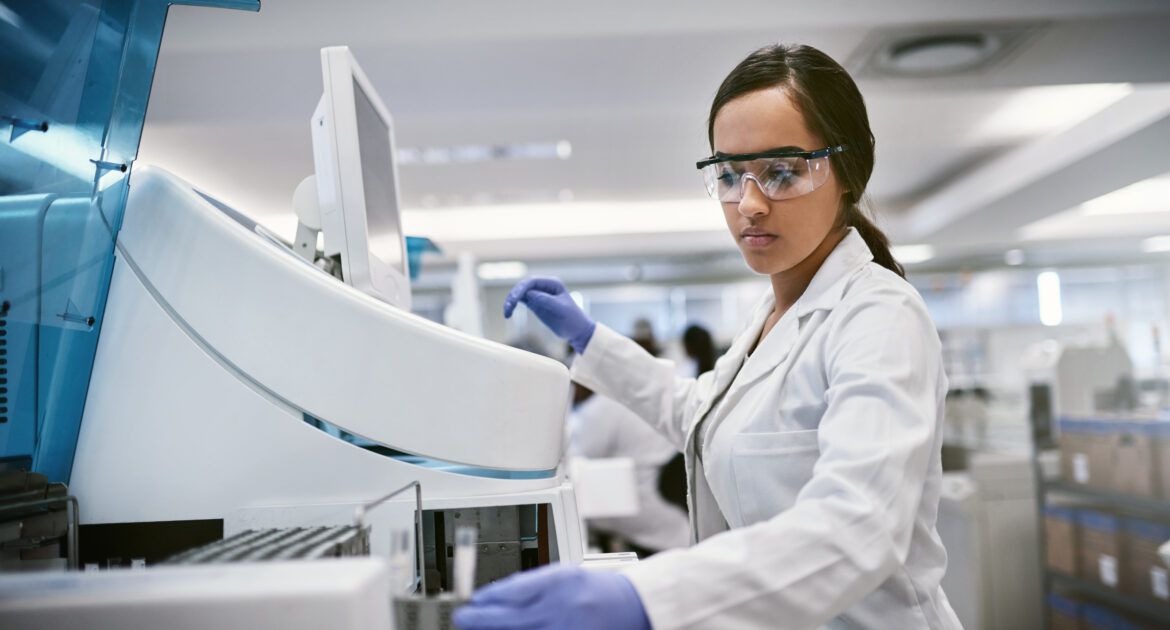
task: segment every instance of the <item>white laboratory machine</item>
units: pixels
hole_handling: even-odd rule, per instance
[[[541,563],[582,561],[582,530],[573,493],[562,472],[562,435],[568,396],[568,371],[556,361],[477,338],[411,315],[407,267],[400,225],[391,120],[385,106],[345,47],[322,49],[324,96],[311,119],[316,179],[299,192],[303,243],[317,227],[324,231],[324,251],[316,255],[286,244],[237,212],[162,168],[134,168],[103,327],[74,462],[71,489],[81,503],[82,532],[127,544],[150,537],[181,537],[195,525],[221,526],[223,537],[250,529],[350,524],[356,507],[409,482],[421,483],[427,572],[433,583],[449,583],[449,544],[456,524],[475,524],[485,545],[478,564],[480,583]],[[385,554],[392,534],[414,530],[415,498],[408,493],[368,513],[373,555]],[[303,206],[305,191],[316,189],[319,217]]]

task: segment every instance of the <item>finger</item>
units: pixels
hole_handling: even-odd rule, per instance
[[[557,300],[557,298],[543,291],[531,290],[524,296],[524,301],[533,312],[539,314],[543,312],[546,313],[553,307]]]
[[[565,292],[566,288],[562,281],[556,278],[550,277],[534,277],[528,279],[530,283],[528,290],[536,290],[545,292],[553,295],[557,295]]]
[[[525,613],[525,609],[506,605],[486,605],[468,604],[457,609],[452,616],[452,623],[462,630],[523,630],[535,627],[533,616]]]
[[[552,585],[562,569],[558,564],[515,574],[503,580],[491,584],[475,592],[472,597],[472,603],[477,605],[494,604],[517,606],[531,602],[535,599],[547,588]]]
[[[517,304],[521,301],[524,295],[528,290],[534,280],[533,278],[528,278],[519,282],[511,289],[504,302],[504,314],[506,319],[511,317]]]

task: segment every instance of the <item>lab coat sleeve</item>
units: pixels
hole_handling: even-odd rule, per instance
[[[906,574],[905,565],[931,458],[938,458],[936,434],[940,429],[940,404],[945,386],[938,338],[921,299],[896,288],[883,288],[841,303],[822,353],[828,386],[825,393],[826,409],[818,429],[818,455],[810,480],[802,487],[793,506],[766,521],[720,534],[690,549],[659,554],[626,571],[640,594],[655,628],[746,627],[816,628],[832,619],[892,578],[904,583],[907,600],[890,604],[915,607],[913,577]]]
[[[698,404],[698,391],[713,375],[709,373],[698,379],[677,377],[674,362],[653,357],[636,343],[599,323],[585,350],[573,363],[571,374],[573,380],[596,392],[618,402],[649,423],[677,449],[683,451],[687,430],[686,423],[690,421]]]

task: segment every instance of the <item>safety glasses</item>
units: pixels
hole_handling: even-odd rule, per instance
[[[810,193],[827,181],[830,169],[829,156],[847,150],[845,144],[812,151],[799,151],[780,149],[744,154],[717,154],[695,164],[701,170],[709,194],[724,203],[738,203],[742,199],[748,180],[754,181],[767,198],[777,201],[794,198]]]

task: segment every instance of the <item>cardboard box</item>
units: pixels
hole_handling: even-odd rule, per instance
[[[1077,517],[1080,550],[1079,575],[1083,579],[1114,589],[1124,590],[1123,580],[1125,576],[1123,570],[1124,559],[1121,538],[1120,519],[1115,515],[1094,510],[1078,510]]]
[[[1108,439],[1112,449],[1113,473],[1108,479],[1110,484],[1107,489],[1124,494],[1149,498],[1158,497],[1158,476],[1155,462],[1154,435],[1154,425],[1149,422],[1115,422]]]
[[[1110,489],[1113,485],[1114,462],[1113,421],[1062,419],[1059,424],[1060,428],[1059,444],[1061,455],[1061,468],[1063,480],[1068,483],[1102,489]]]
[[[1170,572],[1158,555],[1158,547],[1170,539],[1170,525],[1134,518],[1123,519],[1125,569],[1126,577],[1123,581],[1128,592],[1134,595],[1166,603],[1170,612]]]
[[[1151,431],[1153,436],[1153,445],[1155,468],[1155,476],[1158,480],[1157,485],[1158,496],[1163,499],[1170,500],[1170,422],[1160,421],[1153,424]]]
[[[1046,506],[1044,513],[1045,539],[1046,549],[1046,561],[1048,568],[1072,576],[1078,575],[1078,563],[1079,555],[1076,510],[1072,508],[1056,506]]]

